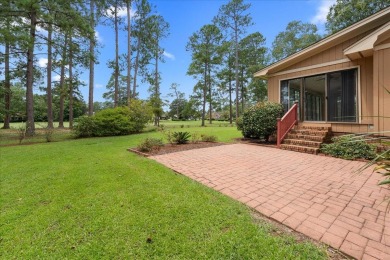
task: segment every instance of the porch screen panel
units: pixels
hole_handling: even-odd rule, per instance
[[[288,111],[289,107],[289,99],[288,84],[288,80],[284,80],[286,81],[281,81],[280,94],[280,103],[282,104],[285,114]]]
[[[341,71],[330,73],[328,75],[328,121],[335,122],[356,122],[357,118],[357,69]]]

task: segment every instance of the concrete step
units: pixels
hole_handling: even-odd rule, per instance
[[[322,141],[318,142],[319,141],[314,141],[298,139],[284,139],[284,142],[282,143],[289,145],[304,146],[309,147],[320,148]]]
[[[292,129],[290,133],[294,134],[305,135],[320,136],[324,137],[328,135],[329,133],[329,131],[328,130],[324,130],[306,129]]]
[[[310,126],[298,125],[294,127],[294,129],[309,130],[328,131],[332,130],[331,129],[331,127],[325,126]]]
[[[281,149],[293,151],[306,153],[313,154],[318,154],[320,149],[319,148],[311,147],[296,145],[285,144],[281,144]]]
[[[311,141],[320,142],[324,142],[325,138],[325,137],[319,135],[319,136],[314,135],[310,135],[298,134],[288,133],[285,139],[297,139]]]

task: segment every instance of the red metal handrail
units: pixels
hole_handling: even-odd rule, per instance
[[[290,109],[282,118],[278,118],[277,125],[277,147],[280,148],[281,143],[285,137],[292,127],[298,123],[298,102],[295,102],[293,106]]]

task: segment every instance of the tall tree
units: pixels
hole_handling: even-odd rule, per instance
[[[212,107],[212,80],[211,73],[216,65],[221,63],[222,59],[221,49],[220,47],[223,36],[218,27],[212,24],[201,26],[201,29],[193,34],[190,38],[187,44],[187,50],[192,52],[192,62],[189,67],[187,74],[195,76],[195,78],[201,78],[203,82],[197,84],[202,87],[203,92],[202,126],[204,126],[205,115],[206,109],[205,110],[207,98],[209,95],[209,110],[211,115]]]
[[[52,26],[53,31],[65,27],[71,27],[75,32],[87,31],[88,29],[85,25],[85,20],[83,17],[83,3],[78,0],[64,1],[66,0],[46,0],[42,1],[34,0],[27,0],[25,1],[11,1],[13,8],[13,16],[19,16],[20,21],[14,22],[20,28],[24,35],[17,40],[14,45],[18,45],[25,54],[26,61],[25,65],[26,99],[26,135],[31,136],[35,133],[34,116],[34,98],[33,89],[36,77],[33,75],[37,71],[33,61],[36,59],[35,50],[41,47],[48,42],[54,43],[37,30],[42,28],[47,30],[48,26]],[[50,38],[52,35],[48,33]],[[78,34],[82,36],[86,34]]]
[[[170,106],[171,114],[172,118],[175,114],[178,119],[180,114],[178,109],[182,108],[184,109],[185,104],[181,104],[182,101],[185,100],[185,93],[179,91],[179,84],[177,83],[172,83],[170,89],[171,91],[172,89],[172,93],[170,93],[167,95],[174,98],[174,101],[172,101]],[[174,102],[175,100],[175,104]]]
[[[72,32],[70,32],[69,43],[69,78],[68,82],[69,90],[69,128],[72,129],[73,127],[73,95],[74,87],[73,68],[73,51],[74,47]]]
[[[220,87],[222,93],[227,92],[228,92],[229,100],[229,121],[231,125],[233,121],[233,100],[232,95],[234,90],[232,82],[233,82],[234,74],[234,49],[232,49],[233,44],[229,41],[223,43],[223,61],[222,65],[223,67],[219,72],[217,75],[219,80],[220,80],[219,89]]]
[[[246,33],[246,29],[253,24],[251,16],[247,12],[251,5],[249,4],[244,4],[243,0],[231,0],[228,4],[222,5],[217,16],[214,18],[214,22],[224,29],[228,31],[231,40],[235,51],[235,62],[234,66],[235,72],[236,99],[236,117],[240,116],[239,115],[239,88],[238,90],[239,82],[239,54],[238,56],[239,48],[239,39]]]
[[[66,96],[68,92],[66,88],[65,73],[65,69],[67,62],[68,35],[68,33],[64,33],[64,39],[62,48],[62,52],[60,64],[60,74],[59,91],[60,95],[59,104],[59,128],[64,128],[64,105]]]
[[[128,104],[129,104],[131,97],[131,65],[132,67],[131,58],[132,54],[131,45],[131,9],[132,1],[130,0],[126,0],[127,21],[127,69],[126,91],[127,95],[127,100]]]
[[[3,37],[1,42],[4,42],[5,49],[4,56],[4,84],[3,82],[4,88],[4,122],[3,129],[10,129],[11,96],[11,83],[10,60],[11,34],[11,21],[11,17],[9,16],[11,12],[11,2],[9,2],[7,6],[5,6],[3,11],[8,11],[8,17],[4,17],[4,24],[0,24],[0,26],[5,25],[5,31],[2,33],[6,35]]]
[[[118,107],[119,95],[119,26],[122,22],[122,20],[120,16],[119,15],[119,11],[122,6],[122,2],[118,0],[112,0],[110,2],[109,15],[108,13],[109,20],[114,28],[115,38],[115,54],[114,61],[109,63],[113,69],[114,71],[114,85],[115,89],[114,94],[114,107]]]
[[[322,38],[317,32],[318,30],[316,25],[308,23],[303,23],[300,21],[291,21],[287,26],[285,31],[279,33],[276,37],[272,45],[273,48],[272,53],[273,58],[277,61],[282,59],[316,42]]]
[[[336,3],[331,6],[327,18],[326,27],[329,33],[334,33],[349,26],[350,25],[359,21],[389,6],[390,6],[390,0],[337,0]]]
[[[88,104],[88,115],[91,116],[93,115],[94,93],[94,84],[95,52],[95,34],[94,32],[90,34],[89,41],[90,46],[89,47],[89,53],[90,57],[89,64],[89,85]],[[90,0],[90,25],[91,29],[95,29],[95,2],[94,0]]]
[[[241,94],[242,110],[244,110],[247,99],[255,93],[250,92],[255,90],[256,94],[264,94],[265,83],[263,81],[255,79],[253,76],[254,73],[264,67],[268,62],[267,52],[268,50],[265,46],[266,40],[261,33],[257,32],[248,35],[240,41],[240,48],[239,55],[241,62],[240,66],[241,74]],[[265,99],[260,97],[257,98]]]
[[[133,33],[135,37],[135,57],[134,66],[133,84],[132,97],[136,98],[137,94],[138,74],[146,74],[146,66],[150,63],[151,55],[149,55],[148,47],[147,43],[148,31],[148,25],[147,25],[152,8],[147,0],[140,0],[136,2],[137,12]]]
[[[154,61],[154,69],[152,78],[148,81],[152,84],[152,92],[155,115],[155,125],[159,125],[159,118],[162,112],[162,101],[160,95],[160,81],[159,62],[164,62],[163,56],[164,50],[161,46],[161,41],[169,35],[169,25],[164,19],[161,15],[153,15],[149,17],[148,22],[149,31],[150,35],[148,37],[151,51],[151,55]]]
[[[37,17],[40,11],[39,6],[34,0],[34,3],[28,3],[30,4],[26,9],[27,14],[29,26],[29,42],[27,50],[27,61],[26,84],[26,112],[27,116],[26,121],[26,136],[33,136],[35,132],[34,112],[33,101],[33,85],[34,55],[36,35]]]
[[[49,23],[48,28],[47,50],[47,60],[48,58],[47,67],[47,86],[46,90],[47,100],[47,114],[48,128],[53,128],[53,119],[52,98],[52,39],[53,27],[51,23]]]

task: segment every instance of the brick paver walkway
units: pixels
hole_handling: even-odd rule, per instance
[[[365,164],[361,162],[349,161],[328,157],[318,156],[258,146],[243,144],[233,144],[202,149],[192,150],[156,156],[151,158],[168,167],[218,191],[244,203],[271,218],[314,239],[321,241],[345,253],[358,259],[390,259],[390,213],[386,214],[386,205],[383,201],[390,191],[386,188],[381,188],[376,185],[381,178],[380,174],[372,173],[372,168],[358,175],[351,173]]]

